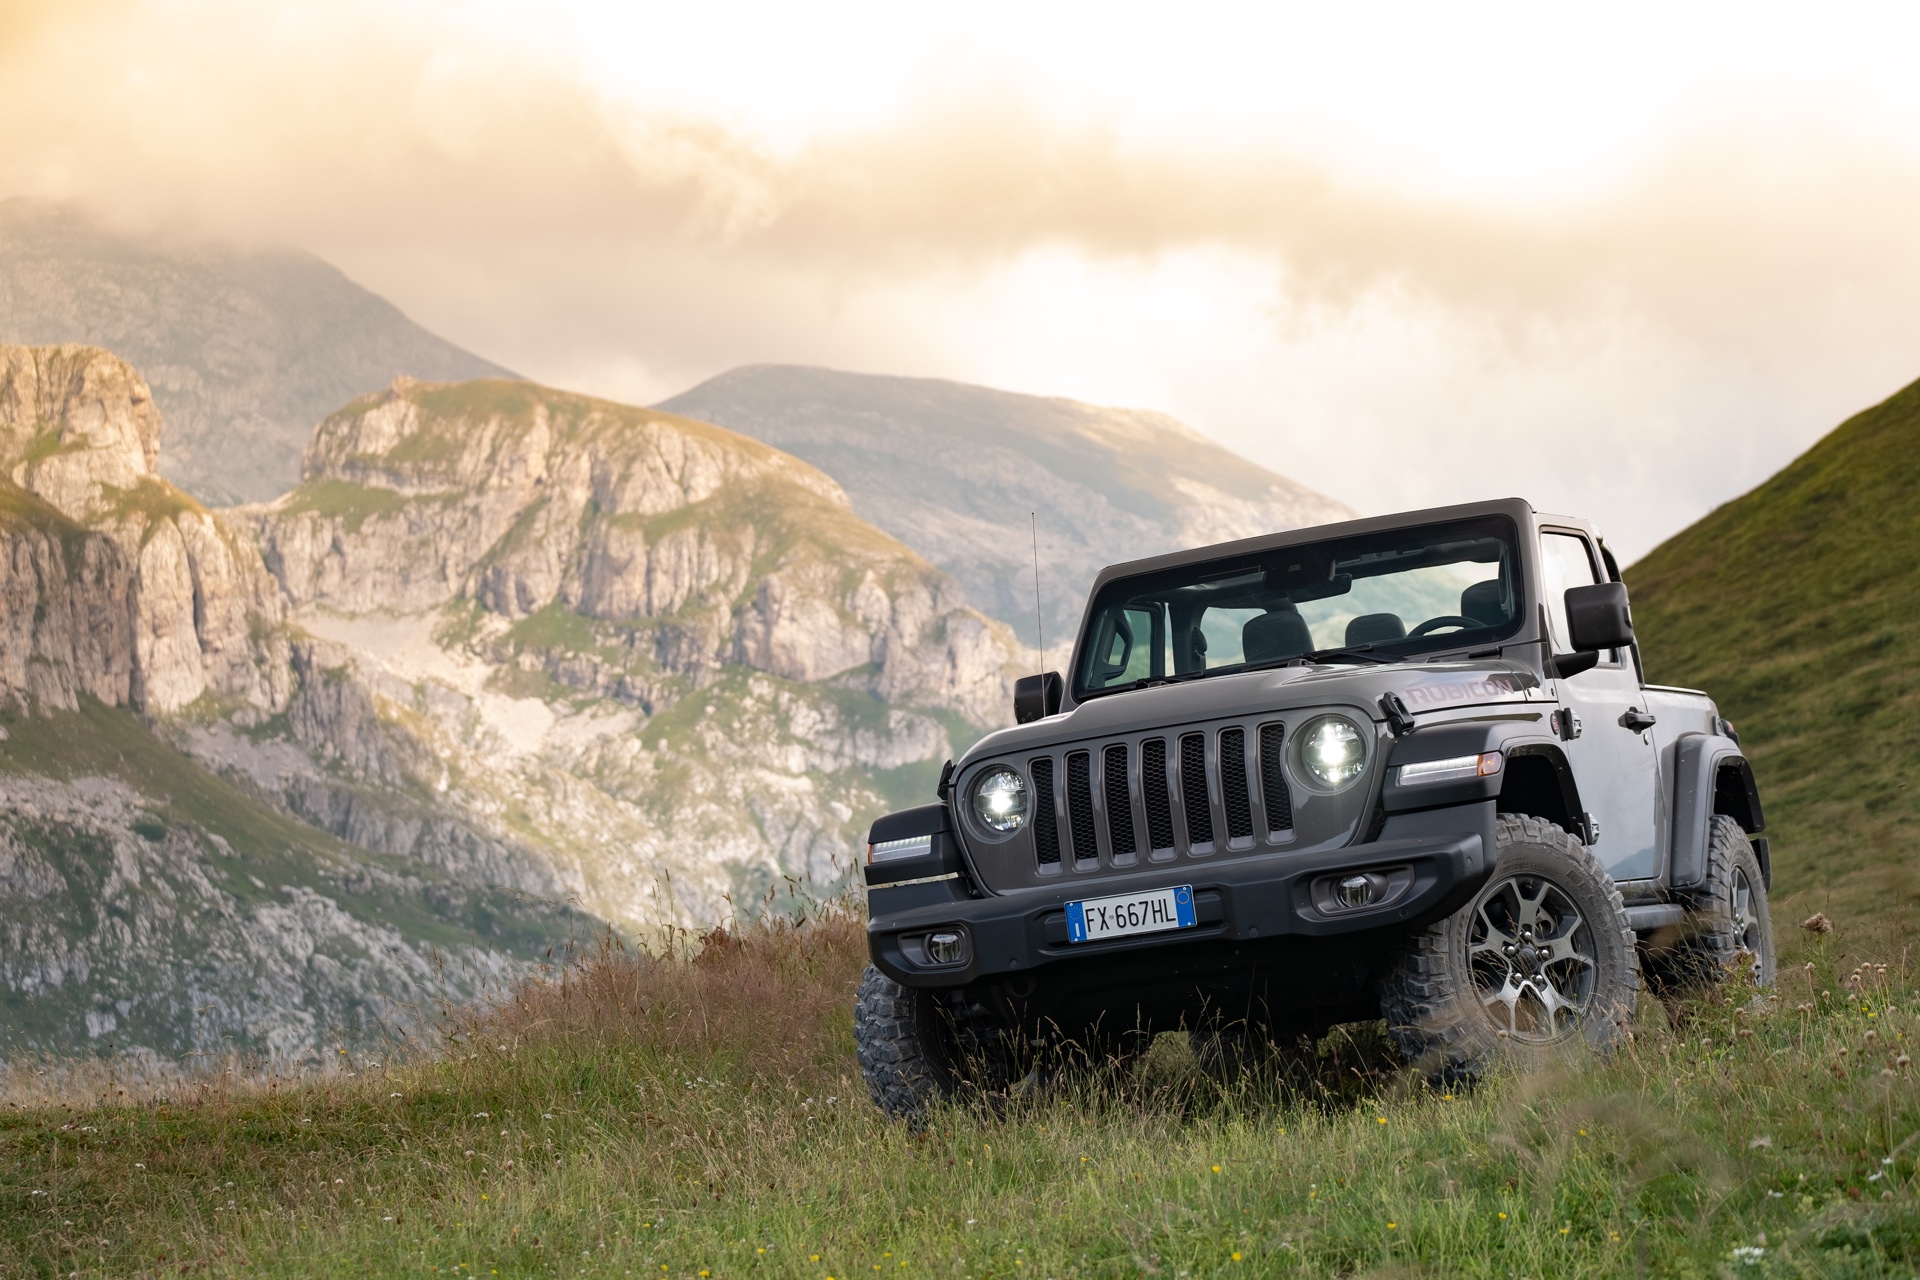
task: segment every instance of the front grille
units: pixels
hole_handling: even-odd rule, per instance
[[[1260,760],[1263,796],[1269,829],[1274,832],[1291,831],[1293,826],[1290,793],[1283,768],[1283,746],[1284,726],[1279,723],[1270,723],[1260,727]]]
[[[1057,865],[1061,860],[1055,812],[1054,777],[1054,764],[1052,758],[1042,757],[1030,761],[1034,793],[1034,841],[1037,861],[1042,865]]]
[[[1129,784],[1127,746],[1120,744],[1107,747],[1103,755],[1105,800],[1109,836],[1113,854],[1116,859],[1138,854],[1132,810],[1131,790]]]
[[[1068,755],[1066,762],[1068,815],[1075,859],[1080,861],[1097,860],[1098,854],[1091,789],[1089,752],[1081,751]]]
[[[1071,743],[1024,760],[1034,802],[1030,829],[1008,843],[1022,874],[1053,878],[1064,872],[1080,874],[1194,857],[1230,857],[1293,846],[1299,833],[1283,757],[1288,744],[1281,722],[1248,715],[1162,734],[1135,734]]]
[[[1206,742],[1204,734],[1189,734],[1180,738],[1180,762],[1183,803],[1190,843],[1196,845],[1211,844],[1214,838],[1206,772]]]
[[[1230,727],[1220,733],[1220,764],[1222,796],[1230,839],[1250,839],[1253,834],[1253,819],[1246,773],[1245,748],[1245,731],[1238,727]]]
[[[1152,850],[1173,850],[1176,846],[1167,771],[1167,747],[1165,739],[1155,738],[1142,743],[1142,784],[1149,836]]]

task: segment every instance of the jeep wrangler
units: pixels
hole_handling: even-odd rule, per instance
[[[1764,987],[1774,980],[1761,800],[1737,735],[1704,692],[1647,684],[1617,563],[1586,521],[1542,514],[1516,498],[1288,531],[1109,567],[1095,579],[1066,679],[1053,671],[1016,682],[1015,726],[988,734],[941,773],[939,802],[882,817],[870,829],[867,865],[870,957],[855,1005],[858,1058],[878,1106],[905,1118],[959,1092],[1000,1090],[1026,1077],[1042,1047],[1074,1046],[1096,1060],[1127,1059],[1163,1030],[1186,1030],[1203,1064],[1234,1071],[1264,1056],[1304,1051],[1333,1024],[1384,1018],[1397,1049],[1433,1077],[1475,1073],[1496,1055],[1531,1056],[1616,1044],[1633,1012],[1645,953],[1650,977],[1685,986],[1734,972]]]

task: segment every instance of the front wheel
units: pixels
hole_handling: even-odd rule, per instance
[[[854,1026],[857,1058],[875,1103],[890,1117],[920,1121],[932,1106],[966,1093],[1003,1092],[1017,1076],[1017,1037],[986,1010],[940,991],[907,988],[869,965],[864,973],[856,999]]]
[[[1390,1034],[1403,1055],[1437,1077],[1476,1074],[1501,1057],[1533,1062],[1583,1047],[1604,1051],[1620,1043],[1631,1020],[1641,981],[1635,939],[1618,889],[1584,846],[1556,825],[1534,818],[1509,815],[1498,818],[1496,864],[1491,878],[1471,903],[1417,935],[1389,972],[1382,988],[1382,1008]]]

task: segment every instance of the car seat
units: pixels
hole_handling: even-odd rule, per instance
[[[1406,629],[1403,621],[1397,614],[1386,612],[1358,616],[1349,621],[1345,631],[1345,645],[1351,647],[1363,644],[1372,644],[1405,639]]]
[[[1278,661],[1300,656],[1312,650],[1313,640],[1305,621],[1296,610],[1290,607],[1268,611],[1253,618],[1243,625],[1242,648],[1245,662],[1252,663]]]
[[[1505,624],[1510,618],[1502,599],[1501,582],[1496,578],[1473,584],[1464,589],[1461,596],[1460,613],[1483,626],[1496,626]]]

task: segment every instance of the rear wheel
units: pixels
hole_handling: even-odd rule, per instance
[[[1382,1008],[1390,1034],[1403,1055],[1439,1078],[1475,1074],[1500,1056],[1529,1062],[1583,1049],[1607,1050],[1619,1043],[1632,1016],[1640,981],[1637,952],[1619,891],[1587,849],[1559,827],[1536,818],[1508,815],[1497,819],[1498,856],[1492,877],[1472,902],[1418,935],[1390,971],[1382,987]]]
[[[1018,1047],[1014,1034],[987,1010],[951,992],[904,987],[871,965],[865,971],[856,997],[855,1030],[857,1058],[876,1105],[895,1118],[919,1120],[937,1103],[965,1095],[1004,1092],[1017,1077]]]
[[[1758,858],[1745,832],[1731,816],[1714,815],[1709,831],[1707,879],[1689,899],[1690,912],[1678,944],[1652,958],[1650,965],[1664,993],[1686,994],[1704,990],[1730,978],[1766,989],[1775,983],[1776,965],[1767,894]]]

